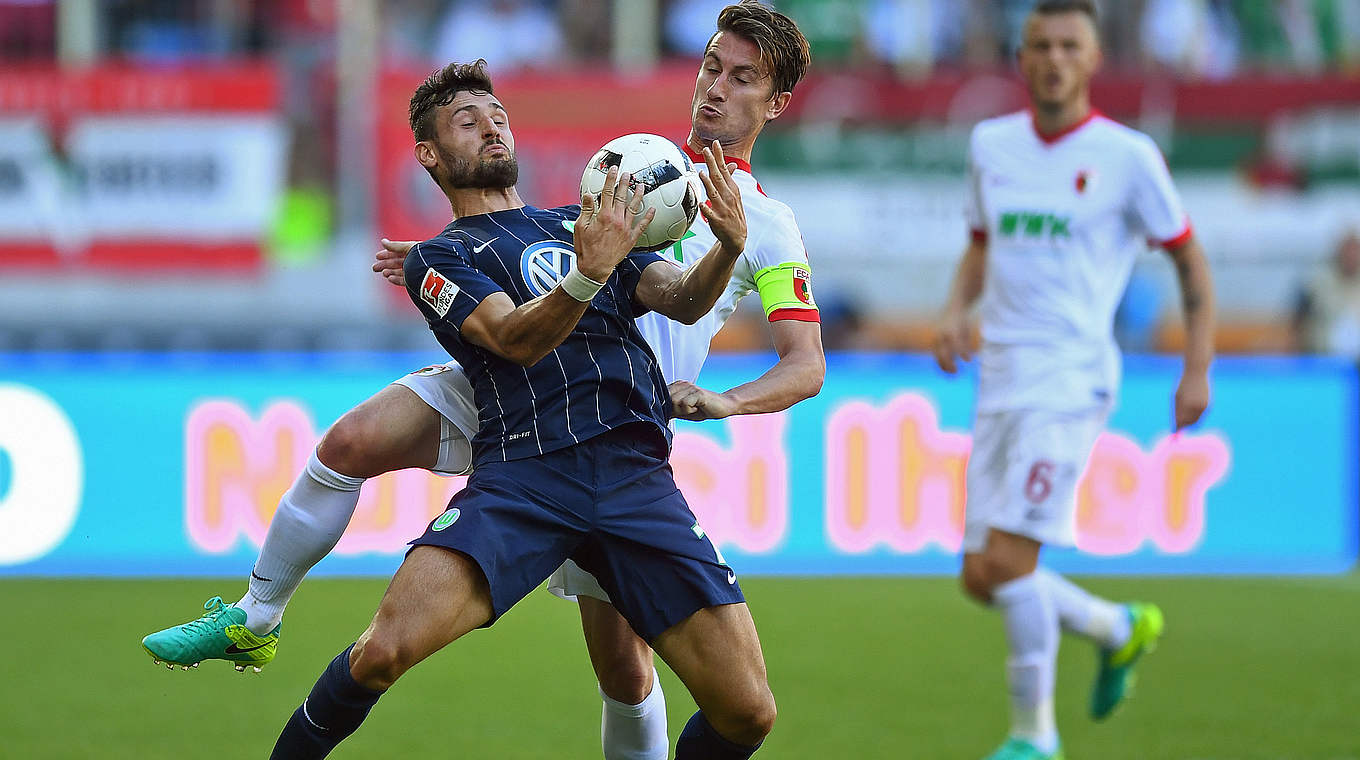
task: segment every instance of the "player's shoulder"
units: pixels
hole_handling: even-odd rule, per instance
[[[1098,112],[1091,122],[1087,131],[1088,139],[1101,142],[1102,148],[1129,153],[1141,157],[1154,156],[1160,158],[1161,152],[1155,141],[1145,133],[1108,117]]]
[[[999,143],[1007,143],[1025,136],[1031,128],[1031,118],[1028,111],[1019,111],[982,120],[973,127],[970,136],[970,144],[974,149]]]
[[[749,220],[753,215],[774,220],[781,219],[789,223],[793,222],[793,211],[787,204],[769,195],[750,171],[739,168],[733,175],[735,181],[741,194],[741,199]]]
[[[558,220],[564,220],[573,221],[580,216],[581,206],[577,203],[542,209],[526,207],[526,213],[533,215],[538,215]]]
[[[414,256],[420,257],[441,256],[466,256],[470,245],[476,245],[475,232],[461,228],[455,220],[436,236],[417,243],[408,253],[408,259]]]

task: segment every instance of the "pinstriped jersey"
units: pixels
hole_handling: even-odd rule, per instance
[[[517,306],[549,292],[575,264],[570,225],[579,216],[579,205],[547,209],[527,207],[459,218],[438,236],[414,246],[403,262],[408,294],[423,314],[438,341],[463,368],[473,385],[480,427],[472,442],[474,467],[485,462],[525,458],[564,448],[631,422],[653,422],[669,436],[669,396],[658,363],[633,320],[648,311],[633,299],[643,269],[662,259],[655,253],[631,253],[615,270],[563,343],[531,367],[522,367],[463,339],[460,325],[487,296],[503,291]]]

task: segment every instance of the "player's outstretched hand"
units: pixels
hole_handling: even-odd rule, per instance
[[[688,381],[678,380],[669,384],[668,389],[671,395],[674,418],[697,421],[725,418],[736,413],[736,404],[725,395],[704,389]]]
[[[739,189],[732,176],[737,164],[727,162],[720,143],[715,139],[710,146],[706,146],[703,151],[707,172],[700,172],[699,176],[709,199],[701,206],[700,210],[715,236],[730,252],[739,253],[744,249],[747,233],[747,225]]]
[[[417,241],[394,241],[384,238],[381,241],[381,249],[375,253],[375,261],[371,269],[380,275],[390,283],[399,287],[405,287],[403,263],[407,254]]]
[[[949,311],[944,314],[938,323],[933,347],[934,356],[941,369],[950,375],[957,372],[956,358],[961,357],[965,362],[972,359],[971,340],[972,336],[968,316],[964,313]]]
[[[1207,372],[1192,372],[1183,373],[1174,397],[1174,424],[1177,431],[1196,423],[1207,409],[1210,402],[1210,389]]]
[[[578,270],[588,278],[603,283],[634,247],[642,232],[655,215],[655,208],[640,214],[644,191],[641,187],[634,187],[630,174],[620,174],[618,167],[611,167],[598,198],[585,192],[581,199],[582,210],[574,228],[573,238]]]

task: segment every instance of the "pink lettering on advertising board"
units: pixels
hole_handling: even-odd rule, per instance
[[[241,538],[255,546],[261,545],[279,500],[304,466],[318,439],[309,413],[291,400],[271,403],[256,420],[237,401],[204,401],[193,408],[186,423],[185,525],[193,544],[209,553],[230,552]],[[392,553],[402,550],[407,541],[421,534],[430,520],[444,510],[452,494],[461,488],[466,479],[441,477],[422,470],[403,470],[366,481],[349,527],[334,551],[345,556],[370,552]]]
[[[968,435],[940,430],[934,404],[920,395],[905,392],[881,407],[854,400],[836,407],[827,424],[825,526],[830,543],[841,552],[857,555],[883,545],[899,552],[916,552],[931,543],[953,552],[961,547],[966,496],[966,466],[971,443]],[[1167,554],[1192,552],[1205,535],[1205,495],[1229,470],[1230,450],[1225,440],[1214,434],[1165,436],[1147,452],[1126,436],[1108,431],[1098,439],[1077,490],[1076,528],[1078,548],[1094,554],[1113,555],[1137,552],[1147,541]]]
[[[729,417],[725,421],[730,441],[727,447],[699,433],[681,432],[676,435],[671,460],[677,483],[704,530],[716,544],[729,544],[749,553],[766,553],[775,549],[787,535],[789,520],[789,477],[785,437],[786,417],[784,413],[771,414]],[[706,426],[718,425],[710,421]]]

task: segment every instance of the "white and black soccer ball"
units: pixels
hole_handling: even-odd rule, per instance
[[[623,172],[631,174],[634,189],[640,186],[644,189],[642,214],[649,208],[656,208],[656,215],[639,238],[636,250],[653,251],[664,249],[682,238],[696,218],[702,186],[695,167],[687,155],[668,139],[653,134],[637,133],[623,136],[610,141],[597,152],[587,165],[581,179],[581,191],[598,197],[603,188],[609,168],[616,166]]]

